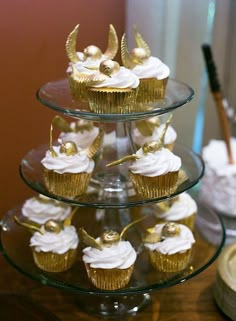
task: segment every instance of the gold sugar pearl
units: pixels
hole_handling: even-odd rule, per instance
[[[162,147],[164,146],[161,143],[157,142],[148,142],[146,143],[142,146],[142,148],[144,152],[144,153],[148,153],[148,152],[152,153],[157,151]]]
[[[118,62],[108,59],[106,60],[105,60],[100,63],[99,70],[100,72],[108,76],[112,76],[111,75],[116,73],[120,70],[120,66]]]
[[[165,224],[162,229],[161,233],[162,237],[172,237],[179,236],[180,234],[180,228],[178,224],[173,222],[169,222]]]
[[[93,60],[96,60],[101,58],[102,56],[102,52],[97,46],[91,45],[87,47],[86,47],[83,52],[84,54],[85,59],[89,58]]]
[[[63,228],[62,224],[58,222],[51,220],[50,220],[46,222],[44,226],[45,230],[49,232],[51,232],[57,234],[61,232]]]
[[[148,55],[146,50],[143,48],[135,48],[131,50],[130,55],[130,56],[135,62],[140,64],[141,63],[145,62],[149,57],[149,55]]]
[[[115,231],[109,230],[110,231],[105,231],[101,236],[101,238],[102,244],[108,247],[113,245],[114,244],[119,242],[120,241],[120,237],[119,233]]]
[[[76,144],[74,142],[70,141],[63,143],[60,147],[60,153],[63,153],[67,155],[68,156],[72,156],[78,153],[78,149]]]

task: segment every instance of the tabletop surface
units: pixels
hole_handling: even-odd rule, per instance
[[[23,321],[33,320],[42,321],[70,321],[83,320],[96,321],[101,319],[88,314],[79,309],[76,301],[80,296],[44,285],[30,279],[17,271],[0,255],[1,276],[0,281],[0,316],[0,320],[9,321],[19,319]],[[220,310],[217,306],[214,300],[213,293],[216,271],[216,261],[204,271],[192,279],[180,284],[156,292],[152,292],[152,302],[134,316],[127,317],[127,320],[140,321],[144,320],[159,321],[189,320],[194,321],[225,321],[230,320]]]

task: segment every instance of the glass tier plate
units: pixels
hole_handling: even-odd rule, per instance
[[[186,84],[173,79],[169,79],[167,87],[165,99],[154,102],[153,103],[145,104],[145,111],[141,112],[125,114],[98,114],[90,111],[88,103],[76,102],[71,95],[68,80],[65,79],[49,82],[42,86],[37,92],[36,96],[39,101],[46,106],[54,110],[74,118],[80,118],[95,121],[109,122],[124,121],[130,121],[160,115],[171,111],[189,102],[193,97],[194,93],[193,89]]]
[[[137,216],[140,215],[147,215],[146,219],[129,229],[126,235],[126,239],[130,241],[138,253],[131,279],[127,287],[119,290],[107,291],[103,291],[92,286],[88,280],[85,268],[82,259],[82,244],[79,245],[77,260],[69,271],[58,273],[50,273],[40,270],[34,263],[32,253],[29,244],[31,235],[28,230],[15,224],[13,217],[16,216],[22,220],[21,206],[6,213],[1,222],[1,242],[0,246],[2,253],[11,265],[27,276],[44,284],[79,293],[101,295],[122,295],[144,293],[154,290],[159,290],[185,281],[195,276],[209,266],[217,257],[224,244],[225,236],[224,228],[220,218],[210,209],[198,203],[198,212],[195,225],[194,236],[196,241],[193,247],[191,262],[187,268],[181,272],[173,273],[158,272],[151,267],[146,253],[141,241],[142,236],[147,227],[153,226],[155,219],[152,213],[152,206],[144,207],[140,207],[134,212],[129,215]],[[73,225],[77,227],[83,226],[91,235],[98,235],[99,223],[96,219],[96,209],[83,208],[81,213],[73,218]]]
[[[21,161],[20,168],[20,173],[21,177],[28,186],[39,193],[52,198],[78,206],[86,206],[100,208],[125,208],[157,202],[181,193],[189,189],[198,183],[204,172],[204,165],[201,157],[182,145],[176,144],[173,152],[180,157],[182,161],[182,165],[180,173],[180,179],[177,184],[177,188],[172,194],[157,198],[146,198],[139,196],[134,192],[131,181],[129,181],[128,175],[124,168],[127,168],[127,163],[123,164],[121,167],[125,175],[114,173],[107,168],[102,168],[100,173],[99,162],[97,164],[86,193],[76,198],[62,197],[49,193],[44,184],[41,161],[49,147],[45,145],[40,146],[28,152]]]

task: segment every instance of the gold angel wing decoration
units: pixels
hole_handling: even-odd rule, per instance
[[[127,68],[130,69],[134,68],[135,66],[136,65],[131,57],[127,47],[126,34],[123,34],[121,42],[121,57],[123,65]]]
[[[77,63],[79,60],[79,58],[76,51],[76,45],[78,33],[79,25],[80,24],[76,25],[72,32],[71,32],[67,38],[66,45],[66,52],[69,59],[72,63]]]
[[[138,156],[133,154],[134,155],[129,155],[122,158],[116,161],[110,163],[106,165],[106,167],[110,167],[114,166],[119,165],[127,161],[133,161],[139,158]]]
[[[93,248],[95,248],[101,250],[103,249],[101,248],[103,248],[101,244],[100,244],[92,237],[82,228],[80,228],[78,232],[80,241],[84,243],[84,244]]]
[[[111,23],[109,26],[108,42],[106,52],[105,50],[104,54],[108,59],[112,59],[116,56],[118,49],[118,39],[116,31],[113,25]]]
[[[70,126],[67,121],[60,116],[58,115],[56,115],[53,120],[52,122],[55,127],[62,131],[67,133],[72,131],[72,128],[71,130]]]
[[[50,153],[52,157],[56,157],[58,156],[56,152],[53,147],[53,140],[52,136],[53,128],[53,124],[51,124],[50,129],[50,134],[49,143],[49,147]]]
[[[71,212],[68,217],[64,220],[64,226],[70,226],[71,224],[71,222],[76,212],[78,211],[79,207],[75,207]]]
[[[104,131],[101,129],[100,129],[98,134],[97,136],[92,143],[87,149],[87,155],[89,159],[90,157],[90,159],[94,157],[98,151],[101,146],[103,139],[104,135]]]
[[[18,217],[14,216],[14,220],[16,224],[22,227],[26,228],[32,232],[36,232],[36,231],[42,234],[44,234],[42,229],[32,224],[26,223],[19,220]]]
[[[141,35],[137,30],[135,26],[134,29],[134,36],[136,44],[139,48],[143,48],[146,52],[148,57],[152,56],[151,55],[151,51],[148,45],[144,40]]]

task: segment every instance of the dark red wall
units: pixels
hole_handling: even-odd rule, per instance
[[[65,53],[65,43],[67,36],[76,24],[80,24],[78,43],[78,49],[82,49],[90,44],[97,44],[102,50],[106,48],[108,26],[111,22],[114,25],[120,38],[124,31],[125,17],[125,0],[68,0],[64,1],[52,0],[31,1],[27,0],[13,0],[9,1],[3,0],[0,7],[1,53],[1,116],[0,135],[2,143],[0,157],[1,172],[0,193],[1,216],[8,210],[18,204],[22,203],[26,198],[31,197],[33,193],[23,182],[19,176],[18,169],[21,158],[31,149],[43,143],[48,142],[50,122],[56,113],[40,104],[35,97],[36,90],[43,84],[49,81],[64,77],[68,60]]]

